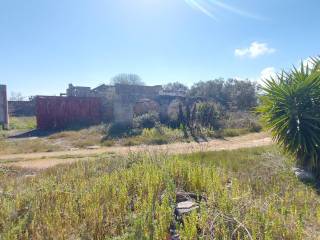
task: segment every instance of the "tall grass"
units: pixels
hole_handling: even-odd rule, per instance
[[[10,117],[10,129],[17,130],[32,130],[36,128],[36,118],[34,117]]]
[[[207,202],[202,202],[200,213],[195,212],[185,218],[184,225],[177,226],[182,239],[314,239],[318,236],[317,232],[320,227],[320,209],[319,198],[313,189],[300,183],[290,171],[292,162],[284,158],[273,148],[255,148],[257,149],[203,153],[172,157],[157,155],[132,155],[127,158],[114,158],[103,157],[93,162],[80,162],[70,166],[58,167],[43,173],[32,179],[8,175],[0,172],[0,239],[162,239],[168,239],[168,227],[172,221],[176,190],[190,191],[207,196]]]

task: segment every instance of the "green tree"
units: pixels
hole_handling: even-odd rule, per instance
[[[218,130],[221,126],[220,119],[221,121],[221,110],[219,106],[216,103],[212,102],[204,102],[202,103],[198,103],[197,106],[196,115],[196,119],[197,123],[204,127],[210,128],[216,130]]]
[[[203,97],[211,100],[218,103],[224,107],[228,109],[237,110],[250,110],[257,105],[257,88],[256,83],[246,80],[229,79],[225,81],[226,80],[219,78],[221,79],[217,79],[205,82],[201,81],[193,85],[188,94],[193,97]]]
[[[320,60],[318,58],[313,60],[313,67],[305,66],[302,62],[300,68],[295,68],[289,72],[283,72],[276,77],[266,80],[262,89],[264,93],[261,99],[261,104],[257,110],[262,114],[262,118],[266,125],[270,130],[275,140],[289,153],[295,156],[297,160],[297,165],[306,169],[314,171],[319,177],[320,173]]]
[[[169,83],[163,86],[163,88],[165,91],[176,92],[182,92],[187,93],[189,89],[188,88],[188,87],[183,84],[179,82],[172,82],[174,83]]]
[[[113,85],[118,84],[135,85],[145,85],[145,84],[142,80],[140,76],[136,74],[132,74],[122,73],[117,75],[112,78],[110,83]]]

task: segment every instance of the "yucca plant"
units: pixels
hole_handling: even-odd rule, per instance
[[[266,126],[271,132],[275,141],[281,145],[287,153],[294,155],[297,160],[297,165],[304,168],[312,171],[318,176],[320,176],[320,58],[313,58],[310,64],[306,65],[302,62],[299,68],[294,67],[291,71],[287,72],[284,71],[273,78],[265,80],[262,89],[263,93],[261,99],[261,103],[258,109]]]

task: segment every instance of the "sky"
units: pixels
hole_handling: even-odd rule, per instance
[[[65,91],[69,83],[93,87],[109,82],[111,77],[119,73],[137,73],[148,86],[178,81],[189,86],[200,80],[204,81],[220,77],[246,79],[257,81],[283,69],[287,69],[305,59],[320,54],[320,45],[319,16],[320,0],[153,0],[0,0],[0,84],[8,84],[8,92],[21,92],[24,96],[37,95],[57,95]]]

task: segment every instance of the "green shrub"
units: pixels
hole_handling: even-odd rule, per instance
[[[261,132],[263,128],[262,129],[262,125],[257,122],[251,122],[250,121],[248,130],[251,132],[257,132],[255,133]]]
[[[265,81],[265,85],[262,88],[264,94],[261,98],[261,106],[257,109],[262,114],[262,118],[267,127],[272,133],[275,140],[289,153],[294,155],[297,159],[297,164],[311,170],[320,175],[320,84],[320,59],[314,59],[314,66],[312,69],[302,63],[299,69],[295,68],[289,72],[283,72],[276,77]]]
[[[133,134],[132,129],[132,125],[128,123],[124,123],[120,122],[118,123],[114,123],[110,124],[107,128],[107,139],[108,137],[111,138],[124,137],[129,136]]]
[[[223,137],[234,137],[242,135],[249,133],[249,129],[231,129],[227,128],[229,129],[223,129],[221,132],[221,133]]]
[[[133,121],[133,126],[136,128],[140,128],[144,129],[145,128],[150,129],[155,127],[157,123],[159,123],[160,120],[159,115],[157,112],[150,112],[145,114],[144,114],[140,116],[135,117]]]
[[[153,145],[164,145],[169,143],[167,139],[164,137],[159,137],[151,139],[150,140],[148,143],[148,144]]]
[[[116,143],[112,140],[105,140],[107,141],[103,141],[102,140],[101,145],[108,147],[114,146],[115,144]]]
[[[212,129],[217,129],[221,128],[221,122],[220,122],[222,115],[221,109],[220,109],[219,105],[213,102],[204,102],[202,103],[198,103],[196,106],[196,119],[197,123],[204,127],[206,127]]]

